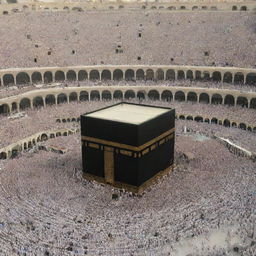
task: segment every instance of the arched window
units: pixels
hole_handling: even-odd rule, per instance
[[[123,78],[123,71],[119,69],[115,69],[117,70],[114,70],[113,75],[113,79],[116,80],[122,80]]]
[[[154,71],[152,69],[148,69],[147,71],[146,69],[146,80],[154,80]]]
[[[237,105],[239,105],[243,107],[248,107],[248,101],[246,97],[241,97],[241,96],[237,98]]]
[[[164,71],[162,69],[158,69],[156,72],[156,79],[159,80],[164,80]]]
[[[167,69],[166,76],[166,80],[175,80],[175,71],[171,69],[169,69],[168,71]]]
[[[224,126],[226,127],[230,127],[230,121],[227,119],[225,119],[223,123]]]
[[[78,96],[76,92],[72,92],[71,94],[70,92],[69,98],[69,102],[76,101],[78,100]]]
[[[103,70],[101,75],[101,79],[104,80],[111,80],[111,72],[108,70]]]
[[[184,92],[180,91],[179,91],[175,93],[175,101],[182,102],[180,101],[185,101],[185,96]]]
[[[218,82],[222,81],[221,80],[221,73],[217,71],[216,71],[214,72],[213,72],[212,76],[212,80]]]
[[[0,105],[0,114],[4,114],[5,115],[11,112],[10,111],[9,105],[5,104],[1,104],[3,105]]]
[[[4,86],[14,85],[15,83],[14,82],[14,78],[12,74],[5,74],[3,77],[3,82]]]
[[[45,99],[45,103],[48,105],[52,105],[56,104],[55,100],[55,96],[51,94],[49,95],[47,95]]]
[[[187,74],[187,79],[192,80],[193,80],[193,72],[190,70],[188,70],[186,74]]]
[[[212,95],[212,99],[211,103],[214,104],[222,104],[223,99],[221,95],[219,94],[214,94]]]
[[[234,83],[237,84],[243,84],[244,82],[244,77],[243,73],[239,72],[235,74],[234,79]]]
[[[234,106],[235,104],[235,100],[233,96],[231,95],[226,95],[224,100],[224,104],[230,106]]]
[[[144,100],[145,98],[145,92],[141,91],[140,90],[137,94],[137,98],[140,100]]]
[[[79,100],[82,101],[88,101],[89,100],[89,96],[87,91],[81,91],[80,94]]]
[[[55,74],[55,81],[64,81],[65,79],[65,75],[63,71],[57,71]]]
[[[194,92],[189,92],[187,96],[187,101],[196,102],[197,102],[197,94]]]
[[[172,101],[173,97],[173,96],[172,92],[168,90],[164,90],[161,95],[161,99],[164,101]]]
[[[197,122],[203,122],[203,117],[199,116],[197,116],[193,119]]]
[[[90,97],[91,101],[100,100],[100,95],[98,91],[94,90],[92,92],[91,90]]]
[[[31,106],[31,104],[30,99],[26,98],[23,98],[20,102],[20,109],[23,110],[27,108],[30,108]]]
[[[150,100],[159,100],[160,96],[159,97],[159,92],[156,90],[151,90],[148,92],[148,96]]]
[[[98,70],[91,70],[89,76],[91,81],[92,80],[99,80],[100,79],[100,75]]]
[[[178,70],[178,74],[177,78],[180,80],[185,79],[185,74],[183,70]]]
[[[139,68],[136,72],[136,79],[139,80],[144,80],[145,79],[144,70],[140,69]]]
[[[114,90],[113,98],[118,100],[123,99],[123,95],[122,91],[118,90],[116,90],[115,92]]]
[[[252,98],[254,99],[251,99],[250,104],[250,108],[256,109],[256,98]]]
[[[32,75],[32,83],[41,83],[42,81],[42,76],[40,72],[34,72]]]
[[[135,77],[134,72],[134,70],[130,69],[128,69],[127,71],[126,69],[125,75],[125,79],[128,81],[134,80],[134,75]]]
[[[209,99],[209,95],[206,93],[201,93],[199,97],[199,102],[202,103],[208,104],[210,100]]]
[[[44,83],[47,83],[45,84],[50,83],[53,81],[53,77],[52,72],[48,71],[47,70],[44,74]]]
[[[63,93],[62,93],[58,95],[57,98],[57,104],[62,104],[67,102],[67,95]]]
[[[77,80],[76,73],[74,70],[69,70],[67,73],[67,80],[70,81],[76,81]]]
[[[88,75],[86,71],[84,70],[80,70],[78,73],[78,79],[79,81],[83,81],[88,79]]]
[[[252,85],[256,85],[256,73],[248,73],[246,77],[246,83]]]
[[[36,108],[43,107],[44,105],[43,98],[39,96],[38,96],[34,98],[33,101],[33,106]]]
[[[16,83],[19,85],[25,84],[29,84],[30,82],[30,78],[28,74],[24,72],[21,72],[17,74],[16,79]]]
[[[111,95],[110,91],[106,90],[105,89],[102,93],[102,100],[106,100],[107,101],[111,100]]]
[[[224,75],[223,80],[223,82],[228,83],[232,83],[232,73],[228,72],[227,71]]]
[[[130,99],[135,98],[135,92],[132,90],[127,90],[125,93],[125,99]]]

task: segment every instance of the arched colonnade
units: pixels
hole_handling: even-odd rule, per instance
[[[239,106],[249,108],[256,109],[256,92],[242,92],[235,90],[209,89],[205,88],[156,86],[100,86],[96,87],[78,87],[54,88],[35,90],[18,95],[3,99],[0,99],[0,114],[7,114],[11,112],[18,112],[28,108],[33,108],[44,107],[47,105],[55,105],[64,103],[101,100],[127,100],[135,98],[142,100],[146,99],[167,101],[190,102],[209,104],[219,104],[231,106]]]
[[[15,69],[0,70],[0,84],[3,86],[31,84],[35,84],[39,83],[44,84],[67,81],[74,82],[74,81],[97,80],[117,80],[115,81],[124,80],[130,81],[139,80],[152,80],[156,81],[165,80],[171,80],[169,81],[187,79],[192,80],[207,81],[222,82],[236,84],[241,84],[256,85],[256,70],[252,69],[229,67],[208,67],[186,66],[144,66],[95,66],[73,67],[56,68],[58,67],[41,68]]]

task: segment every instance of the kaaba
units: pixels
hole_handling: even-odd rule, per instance
[[[114,105],[81,115],[82,160],[84,177],[88,179],[110,184],[116,187],[125,189],[135,193],[139,193],[155,180],[159,177],[164,175],[172,169],[174,158],[175,120],[175,109],[147,105],[122,102]]]

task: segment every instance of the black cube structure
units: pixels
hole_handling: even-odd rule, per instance
[[[171,169],[174,159],[175,120],[175,109],[137,104],[125,103],[123,102],[109,107],[81,115],[82,160],[84,176],[88,179],[94,179],[100,182],[108,183],[120,188],[124,188],[135,193],[139,193],[147,186],[158,177],[164,175]]]

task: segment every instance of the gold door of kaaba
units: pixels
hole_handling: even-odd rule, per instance
[[[113,184],[114,182],[114,154],[113,149],[111,150],[106,150],[105,148],[104,153],[104,167],[105,181],[108,183]]]

